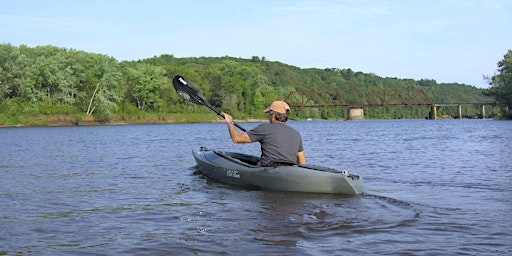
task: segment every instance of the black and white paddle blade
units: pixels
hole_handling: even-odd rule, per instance
[[[205,104],[206,100],[205,98],[197,88],[191,83],[181,76],[175,76],[173,79],[173,85],[177,93],[184,99],[194,104],[203,105]]]

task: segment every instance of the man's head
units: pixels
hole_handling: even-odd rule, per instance
[[[274,101],[268,108],[264,110],[269,116],[270,123],[271,122],[275,121],[282,122],[286,122],[288,119],[289,114],[290,110],[290,107],[286,102],[282,101]]]
[[[268,108],[263,111],[267,113],[270,111],[273,111],[277,113],[285,114],[289,114],[290,108],[290,107],[286,102],[282,101],[274,101]]]

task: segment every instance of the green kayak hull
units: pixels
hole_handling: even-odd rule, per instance
[[[357,195],[363,193],[363,178],[357,175],[350,174],[346,171],[340,171],[333,169],[319,166],[309,165],[281,165],[274,167],[262,167],[257,165],[260,159],[259,157],[238,153],[210,150],[202,147],[198,150],[194,150],[193,155],[197,163],[196,170],[205,176],[211,179],[223,183],[253,189],[316,193],[342,194],[349,195]]]

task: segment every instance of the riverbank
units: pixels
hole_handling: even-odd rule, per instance
[[[87,126],[110,125],[121,125],[144,124],[167,124],[190,123],[209,123],[224,122],[224,120],[217,116],[213,116],[210,114],[191,114],[187,115],[179,114],[171,114],[164,117],[151,116],[153,115],[126,118],[116,117],[112,117],[101,119],[90,116],[75,116],[61,115],[37,117],[22,117],[14,119],[4,120],[0,123],[0,127],[45,127],[68,126]],[[241,122],[264,122],[268,120],[250,118],[237,121]]]

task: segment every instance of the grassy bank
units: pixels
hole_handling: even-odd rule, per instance
[[[27,127],[50,126],[76,126],[99,125],[137,124],[158,124],[181,123],[199,123],[218,122],[223,120],[212,114],[203,114],[189,113],[187,114],[166,114],[162,115],[156,114],[147,114],[127,117],[114,115],[102,118],[77,114],[75,115],[48,115],[40,116],[22,115],[14,117],[8,117],[0,113],[0,127]]]

